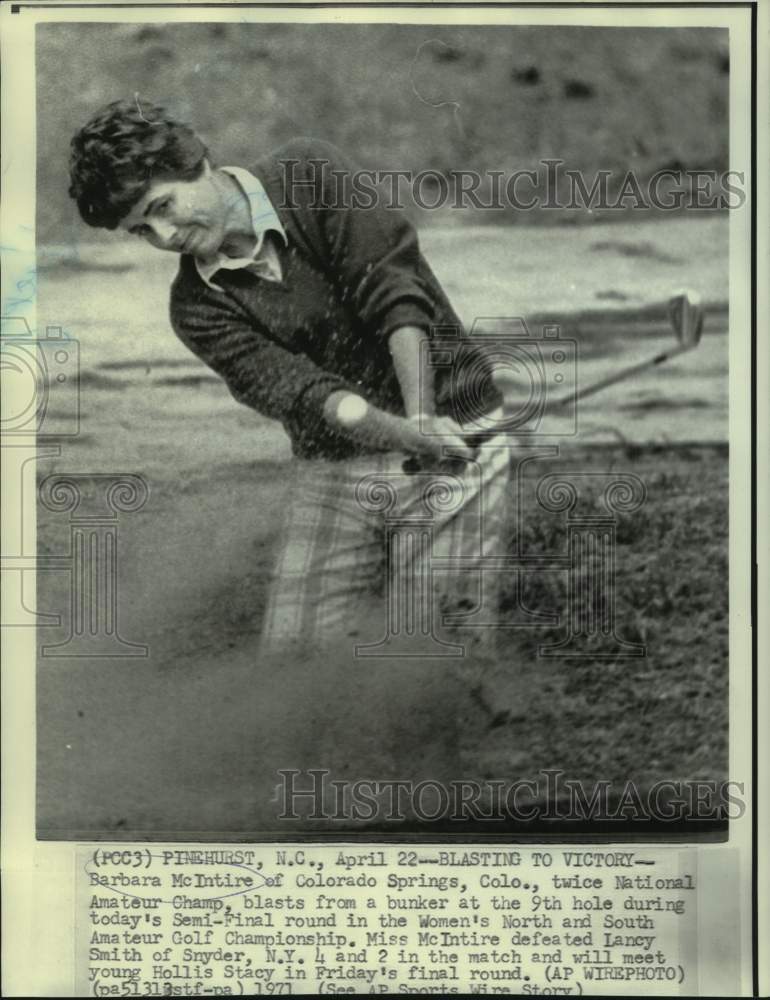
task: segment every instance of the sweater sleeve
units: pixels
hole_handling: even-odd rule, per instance
[[[356,164],[330,144],[316,140],[301,140],[288,145],[279,157],[285,171],[291,170],[291,193],[303,208],[317,215],[327,269],[367,330],[385,339],[400,326],[412,325],[428,331],[436,316],[436,291],[433,286],[435,280],[423,264],[416,231],[402,210],[387,206],[387,195],[382,188],[370,188],[371,208],[356,204],[356,195],[351,179],[358,169]]]
[[[325,423],[323,412],[324,403],[333,391],[341,389],[357,390],[343,378],[320,368],[304,354],[294,352],[276,342],[235,304],[217,301],[216,292],[193,298],[180,293],[176,284],[172,288],[170,311],[172,327],[184,344],[206,364],[224,379],[233,397],[238,401],[255,409],[267,417],[281,421],[292,438],[299,441],[311,438],[317,445],[339,443],[341,436]]]

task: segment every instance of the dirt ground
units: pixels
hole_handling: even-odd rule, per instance
[[[126,536],[127,554],[122,566],[121,635],[150,647],[148,659],[41,659],[38,688],[39,828],[42,836],[143,834],[242,836],[281,828],[272,798],[278,768],[328,768],[336,778],[451,777],[512,780],[536,778],[543,769],[556,768],[585,783],[634,781],[641,790],[662,779],[723,779],[727,771],[728,596],[727,579],[727,457],[725,448],[697,447],[656,451],[592,450],[551,461],[522,479],[525,491],[546,474],[598,473],[597,482],[631,471],[645,483],[648,497],[640,510],[618,516],[616,530],[616,635],[646,648],[645,657],[542,657],[542,647],[566,638],[566,571],[524,572],[518,601],[509,581],[504,602],[511,624],[533,611],[562,613],[560,625],[505,630],[493,655],[462,661],[351,661],[349,651],[321,657],[309,653],[278,663],[258,662],[255,651],[274,534],[250,531],[247,508],[232,502],[258,475],[260,504],[279,508],[281,500],[269,467],[221,482],[195,483],[180,496],[168,497],[162,539],[157,524],[163,496]],[[511,546],[526,554],[564,554],[566,537],[564,516],[539,512],[511,525]]]

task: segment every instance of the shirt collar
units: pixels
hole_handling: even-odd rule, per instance
[[[234,178],[249,201],[253,227],[256,238],[253,250],[249,256],[241,258],[232,258],[221,252],[213,259],[205,262],[195,257],[195,264],[200,276],[209,287],[217,287],[211,280],[214,274],[224,266],[231,270],[245,267],[252,263],[261,250],[265,233],[271,231],[279,233],[286,244],[288,241],[284,227],[261,181],[244,168],[232,166],[218,168]]]

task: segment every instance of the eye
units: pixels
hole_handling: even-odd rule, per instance
[[[167,211],[171,204],[171,197],[167,197],[157,204],[154,210],[153,214],[160,215],[164,214]]]

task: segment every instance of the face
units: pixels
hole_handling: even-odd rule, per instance
[[[153,182],[144,196],[120,223],[120,229],[145,239],[154,247],[178,253],[189,253],[201,258],[213,256],[220,249],[228,234],[232,204],[217,175],[206,162],[203,173],[196,180],[160,179]]]

